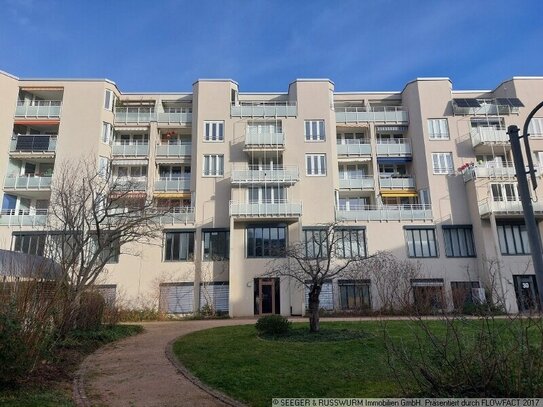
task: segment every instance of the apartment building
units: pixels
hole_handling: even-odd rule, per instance
[[[47,213],[56,166],[67,160],[92,157],[99,168],[110,168],[115,178],[132,181],[134,196],[152,197],[173,211],[160,219],[164,236],[155,244],[138,247],[139,256],[120,254],[116,263],[110,264],[99,286],[110,301],[122,298],[135,306],[152,303],[171,313],[189,313],[210,305],[233,316],[268,314],[299,315],[305,312],[307,292],[293,281],[263,277],[278,248],[305,239],[325,224],[336,222],[342,227],[342,256],[371,254],[383,249],[420,263],[423,277],[412,281],[414,301],[431,298],[434,306],[445,308],[461,307],[456,298],[468,301],[484,297],[484,288],[492,284],[504,298],[509,312],[525,311],[536,306],[537,292],[506,128],[515,124],[521,128],[527,115],[543,94],[543,77],[515,77],[490,90],[455,91],[449,78],[420,78],[406,84],[401,92],[334,92],[334,83],[326,79],[297,79],[289,85],[286,93],[243,93],[234,80],[197,80],[190,93],[125,93],[107,79],[22,79],[0,72],[0,178],[3,182],[3,198],[0,219],[0,248],[43,256],[48,232]],[[338,279],[325,283],[320,301],[324,309],[380,308],[373,281]],[[543,165],[543,111],[529,126],[535,163]],[[543,218],[543,205],[534,203],[537,219]]]

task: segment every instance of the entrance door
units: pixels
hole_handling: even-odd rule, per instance
[[[514,283],[518,306],[519,312],[526,312],[537,311],[539,307],[538,302],[539,302],[536,281],[534,275],[514,275]]]
[[[259,279],[255,279],[254,287],[255,303],[255,314],[257,315],[278,314],[280,309],[279,304],[279,281],[275,278],[261,278]]]

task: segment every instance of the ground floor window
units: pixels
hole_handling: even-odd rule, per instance
[[[12,240],[13,240],[12,245],[13,251],[27,254],[34,255],[44,256],[46,239],[47,235],[44,233],[29,232],[27,233],[14,233]]]
[[[339,293],[340,297],[340,308],[343,310],[354,310],[371,309],[370,284],[370,280],[338,280]]]
[[[480,302],[480,298],[481,296],[478,292],[480,286],[479,282],[475,281],[461,281],[457,282],[451,282],[451,288],[453,300],[454,308],[457,310],[462,310],[466,307],[474,304]]]
[[[421,313],[430,313],[444,308],[443,283],[443,279],[413,279],[411,283],[413,291],[415,309]]]

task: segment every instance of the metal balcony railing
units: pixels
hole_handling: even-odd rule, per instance
[[[231,105],[231,116],[234,117],[277,117],[293,117],[297,116],[297,106],[296,102],[285,101],[281,102],[249,101],[243,101],[236,105]]]
[[[408,123],[409,119],[408,112],[406,108],[402,106],[363,106],[359,107],[335,107],[336,121],[338,123],[348,123],[371,122],[394,123]]]
[[[349,208],[343,207],[336,208],[336,220],[341,221],[346,221],[350,220],[357,221],[429,221],[433,219],[431,205],[413,204],[407,204],[405,205],[384,205],[380,206],[364,205],[350,206]]]
[[[47,209],[26,210],[4,209],[0,211],[0,226],[45,226],[47,222]]]
[[[140,157],[144,156],[145,157],[149,155],[149,145],[147,142],[123,144],[114,142],[112,146],[112,156],[133,157]]]
[[[266,146],[270,146],[273,148],[284,147],[285,142],[285,138],[284,133],[281,132],[259,133],[255,130],[248,128],[246,133],[245,140],[245,148],[257,148]]]
[[[57,135],[13,135],[10,146],[10,152],[14,152],[35,153],[37,154],[42,153],[54,153],[56,149]]]
[[[372,151],[371,147],[370,140],[344,140],[344,144],[337,144],[337,155],[371,155],[371,151]]]
[[[192,122],[192,112],[159,112],[157,115],[157,121],[160,123],[164,123],[169,124],[173,123],[177,124],[190,123]]]
[[[191,156],[192,152],[192,147],[191,143],[180,143],[176,144],[172,143],[157,145],[156,150],[156,157],[172,157]]]
[[[177,207],[175,208],[158,208],[159,211],[164,212],[168,211],[168,213],[164,213],[160,218],[160,222],[165,225],[172,224],[180,224],[195,223],[194,207]]]
[[[481,165],[477,165],[466,168],[462,173],[465,182],[474,179],[479,178],[502,179],[506,179],[515,178],[516,172],[514,166],[503,166],[497,167]]]
[[[230,209],[230,216],[241,217],[264,217],[282,218],[280,217],[288,218],[301,216],[302,212],[302,202],[293,202],[286,200],[276,200],[274,201],[248,202],[242,202],[230,201],[229,207]]]
[[[19,175],[8,175],[5,179],[4,188],[8,189],[23,190],[50,190],[52,181],[52,176]]]
[[[401,139],[379,140],[377,142],[377,156],[410,156],[412,153],[411,144],[408,139],[403,138]]]
[[[498,216],[511,216],[515,215],[519,216],[523,216],[524,214],[521,201],[513,200],[494,201],[490,199],[486,199],[479,202],[479,212],[481,216],[487,216],[492,213]],[[534,213],[537,215],[543,215],[543,203],[538,202],[534,202],[533,205]]]
[[[394,177],[388,176],[380,176],[380,188],[387,189],[415,189],[415,182],[413,177],[409,176]]]
[[[472,142],[473,147],[476,147],[482,144],[494,144],[505,145],[509,144],[509,137],[506,133],[506,129],[497,129],[490,127],[478,127],[470,130],[470,134]]]
[[[148,123],[152,121],[156,121],[156,114],[153,107],[119,107],[115,109],[115,123]]]
[[[145,191],[147,188],[147,176],[136,177],[132,177],[118,176],[113,179],[114,184],[113,186],[113,190],[120,191]]]
[[[281,166],[270,168],[261,168],[249,166],[250,167],[238,168],[234,167],[232,171],[231,179],[233,183],[247,184],[271,182],[284,183],[294,183],[299,181],[299,171],[298,166]]]
[[[17,103],[15,116],[20,117],[30,118],[34,118],[51,119],[60,117],[62,101],[58,100],[37,100],[32,102],[22,101],[18,101]]]
[[[374,189],[374,180],[373,176],[362,175],[354,174],[347,174],[345,178],[339,178],[339,185],[340,189]]]
[[[186,176],[180,177],[179,178],[165,177],[161,177],[159,180],[155,181],[154,189],[158,192],[171,191],[186,191],[190,190],[190,175]]]

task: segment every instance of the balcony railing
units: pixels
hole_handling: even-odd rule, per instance
[[[514,166],[509,166],[493,167],[482,165],[476,165],[467,168],[462,172],[463,178],[465,182],[473,179],[480,178],[501,179],[505,178],[507,179],[516,177],[516,171]]]
[[[380,188],[385,189],[415,189],[415,182],[413,177],[407,176],[400,177],[380,176]]]
[[[190,190],[190,174],[189,176],[176,178],[161,178],[155,182],[154,188],[156,192],[173,191],[185,191]]]
[[[524,216],[524,212],[522,206],[522,201],[495,201],[488,199],[479,202],[479,212],[482,217],[487,216],[492,213],[498,216],[502,215],[503,216]],[[543,203],[538,202],[534,202],[533,205],[534,213],[537,215],[543,215]]]
[[[5,180],[4,186],[6,189],[25,190],[50,190],[52,181],[52,176],[45,176],[23,175],[18,176],[12,175],[8,175]]]
[[[256,202],[242,202],[230,201],[230,216],[241,217],[260,217],[264,218],[268,217],[279,218],[289,218],[302,216],[302,202],[292,202],[285,200],[276,200],[272,202],[268,201]]]
[[[244,101],[237,105],[231,105],[231,117],[238,117],[293,117],[297,116],[297,106],[296,102],[285,101],[281,102],[271,102],[249,101]]]
[[[411,144],[408,139],[392,139],[390,140],[383,140],[377,141],[377,156],[410,156],[412,153]]]
[[[0,226],[45,226],[47,222],[47,209],[42,210],[38,209],[33,211],[29,210],[22,210],[9,209],[5,210],[0,210]]]
[[[41,100],[32,102],[20,101],[17,102],[16,111],[15,115],[18,117],[33,118],[50,119],[55,118],[59,118],[60,116],[62,101],[58,100]]]
[[[234,167],[232,171],[231,179],[233,183],[248,184],[271,182],[282,183],[294,183],[299,181],[299,171],[298,166],[279,166],[281,167],[267,168],[250,167],[248,168],[238,168]]]
[[[134,157],[149,156],[149,143],[131,143],[129,144],[112,144],[112,155],[115,156],[130,157]]]
[[[157,115],[157,121],[160,123],[172,124],[171,123],[175,124],[192,123],[192,112],[159,112]]]
[[[152,121],[156,121],[156,113],[154,112],[154,108],[146,107],[119,107],[115,109],[115,122],[118,123],[148,123]]]
[[[337,155],[352,155],[356,156],[361,155],[371,155],[371,145],[369,140],[344,140],[345,144],[337,144]]]
[[[473,147],[483,144],[492,144],[507,145],[509,142],[509,137],[506,133],[506,129],[498,129],[487,127],[479,127],[471,130],[470,133],[471,138]]]
[[[117,191],[145,191],[147,188],[147,177],[145,176],[135,177],[119,176],[114,178],[114,184],[113,189]]]
[[[374,180],[373,176],[369,176],[353,174],[354,175],[347,174],[347,178],[339,178],[339,185],[340,189],[374,189]]]
[[[285,141],[284,133],[280,132],[270,133],[259,133],[249,128],[246,133],[245,140],[245,148],[259,148],[266,147],[277,148],[284,147]]]
[[[427,221],[432,220],[432,213],[430,205],[414,204],[407,204],[405,205],[385,205],[379,206],[363,205],[346,208],[336,208],[336,220],[341,221]]]
[[[181,224],[194,223],[195,219],[194,208],[190,207],[179,207],[175,208],[168,208],[168,209],[162,208],[157,208],[164,212],[169,209],[168,212],[161,215],[160,220],[161,224],[167,225],[170,224]]]
[[[10,148],[10,152],[33,153],[39,154],[42,153],[51,153],[55,152],[56,148],[57,136],[49,135],[14,135],[12,138]]]
[[[402,106],[368,106],[364,107],[335,107],[336,117],[336,122],[341,123],[377,122],[388,123],[408,123],[409,119],[408,112],[406,108]]]
[[[156,157],[174,157],[191,156],[192,151],[192,147],[191,143],[181,143],[177,144],[170,143],[166,144],[157,145],[156,150]]]

